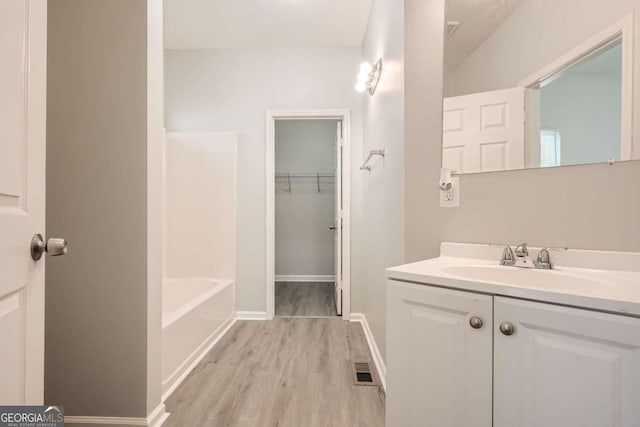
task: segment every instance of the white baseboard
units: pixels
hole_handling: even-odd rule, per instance
[[[362,313],[351,313],[350,320],[352,322],[359,322],[362,326],[370,351],[380,379],[381,384],[386,392],[386,367],[378,347],[365,315]]]
[[[120,427],[124,426],[129,427],[148,426],[146,418],[124,417],[105,417],[83,416],[64,416],[64,424],[73,424],[79,427],[86,427],[99,425],[102,427]]]
[[[236,314],[236,319],[239,320],[267,320],[267,316],[266,312],[262,311],[237,311]]]
[[[275,282],[298,282],[302,283],[315,282],[335,282],[335,275],[275,275]]]
[[[160,427],[169,416],[163,403],[160,403],[146,418],[128,417],[108,417],[86,416],[65,416],[64,423],[77,425],[79,427],[89,426],[114,427],[135,427],[139,426],[152,427]]]
[[[170,414],[166,412],[166,407],[164,403],[160,403],[155,410],[150,413],[147,417],[147,426],[152,427],[161,427],[165,421],[166,421]]]
[[[186,367],[178,368],[181,372],[177,378],[167,381],[171,384],[162,395],[162,402],[165,402],[168,398],[190,373],[211,350],[228,331],[236,321],[237,317],[232,314],[224,323],[220,325],[208,339],[189,356],[185,363]]]

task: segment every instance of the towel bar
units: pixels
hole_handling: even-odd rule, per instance
[[[384,148],[382,149],[370,150],[368,157],[360,168],[360,170],[364,170],[371,171],[372,167],[368,164],[372,157],[377,156],[385,157],[385,150]]]

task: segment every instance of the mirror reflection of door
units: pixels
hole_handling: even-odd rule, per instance
[[[477,93],[444,99],[443,112],[443,167],[457,173],[496,171],[523,168],[525,161],[524,100],[524,90],[519,88],[505,90]]]
[[[630,160],[635,158],[632,144],[634,87],[633,82],[634,8],[619,0],[612,0],[606,7],[588,1],[582,5],[585,21],[579,25],[561,17],[572,11],[568,4],[543,0],[474,1],[470,0],[447,0],[444,73],[443,130],[442,166],[460,173],[466,173],[585,164]],[[520,105],[494,95],[524,90],[524,102]],[[510,137],[485,134],[496,130],[496,124],[512,130]]]

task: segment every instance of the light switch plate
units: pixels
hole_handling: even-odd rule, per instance
[[[459,207],[460,203],[460,193],[459,178],[455,177],[451,179],[452,186],[451,189],[446,191],[440,190],[440,207],[447,208],[452,208]]]

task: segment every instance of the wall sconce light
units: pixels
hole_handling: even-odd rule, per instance
[[[356,91],[360,93],[367,91],[372,97],[374,94],[380,79],[382,70],[382,59],[378,59],[374,66],[367,62],[361,63],[360,69],[355,86]]]

